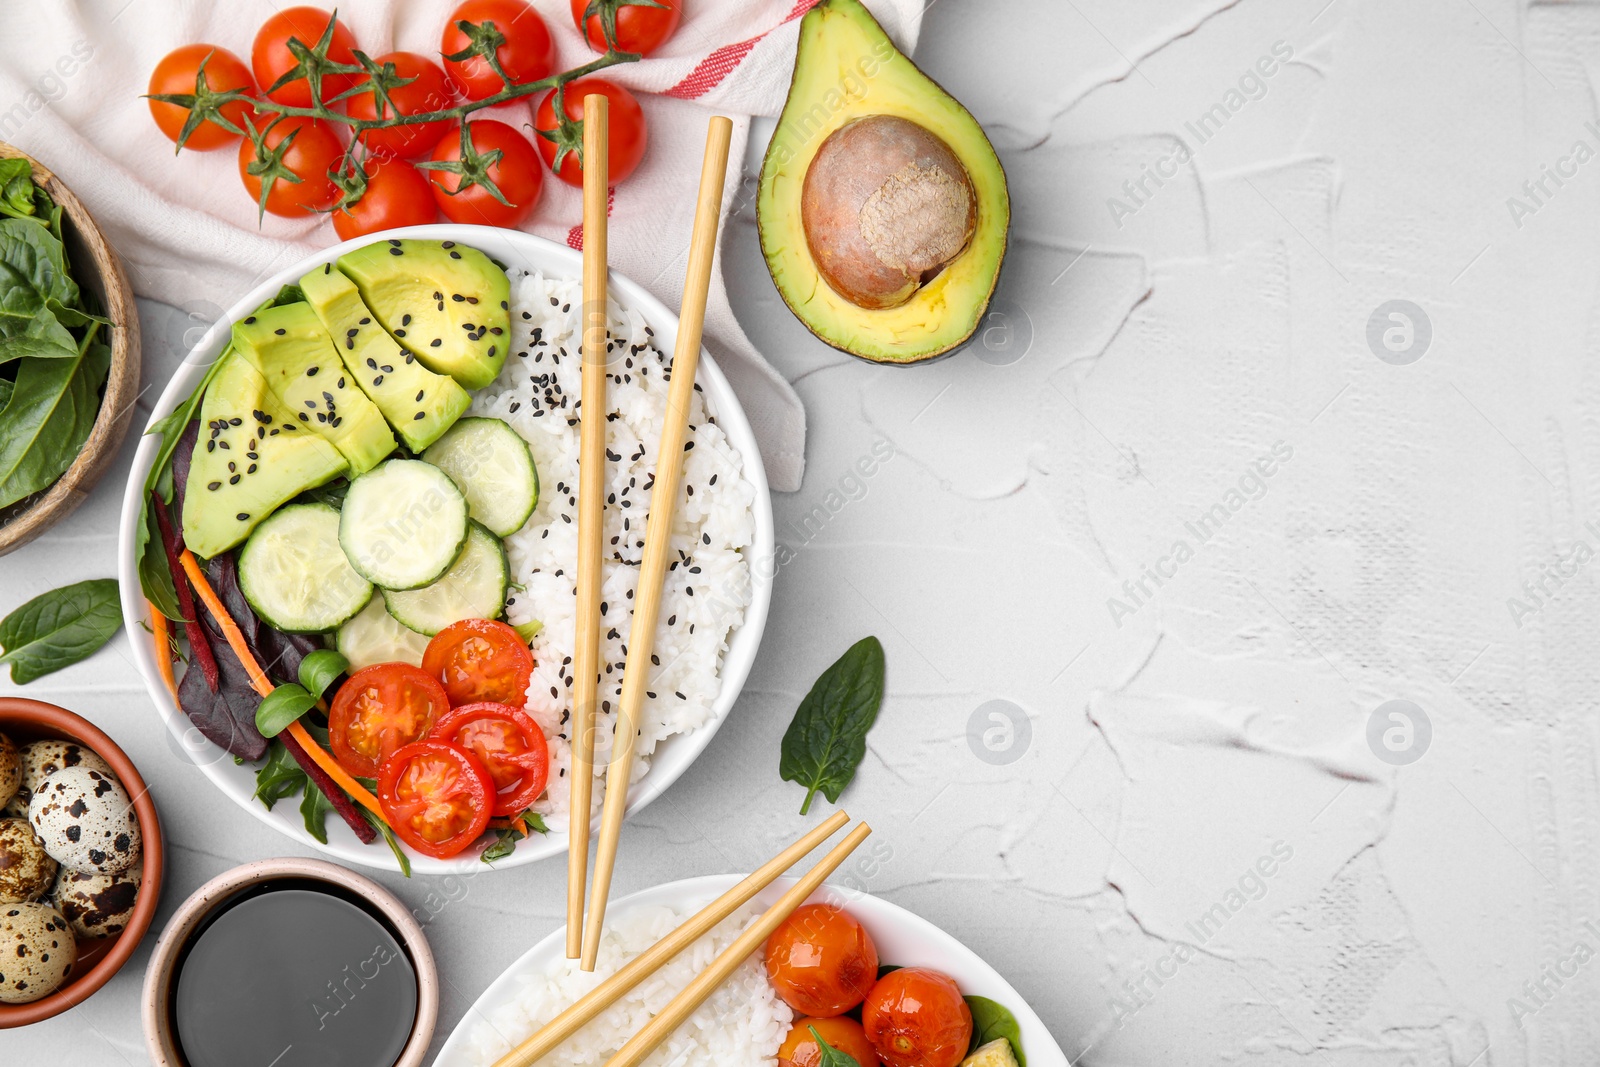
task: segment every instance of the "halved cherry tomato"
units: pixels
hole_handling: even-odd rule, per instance
[[[648,140],[648,130],[643,110],[634,95],[624,87],[600,78],[587,78],[568,83],[563,92],[564,109],[569,120],[580,122],[584,112],[583,98],[593,94],[605,95],[609,101],[608,126],[608,180],[613,185],[623,181],[632,174],[644,156]],[[536,141],[541,157],[563,182],[579,188],[583,185],[582,168],[579,151],[570,151],[563,155],[557,168],[557,157],[563,144],[572,148],[581,147],[581,126],[563,135],[555,110],[555,94],[554,89],[542,98],[535,115]]]
[[[862,1019],[864,1032],[886,1067],[955,1067],[967,1056],[973,1026],[971,1012],[954,980],[937,970],[913,967],[894,970],[874,985],[863,1006]]]
[[[768,938],[765,951],[766,974],[782,999],[797,1011],[813,1017],[839,1016],[863,1001],[876,979],[879,959],[875,944],[860,923],[836,905],[812,904],[799,907]]]
[[[438,210],[428,180],[409,163],[398,158],[379,162],[373,157],[365,165],[368,183],[365,193],[354,205],[334,209],[332,213],[333,227],[342,241],[392,228],[432,223],[437,220]]]
[[[378,799],[387,821],[400,839],[418,851],[436,858],[448,858],[462,851],[483,832],[489,820],[494,789],[489,773],[474,756],[457,746],[439,741],[422,741],[399,748],[384,761],[378,776]]]
[[[174,49],[159,62],[152,73],[147,92],[151,94],[195,94],[198,73],[203,65],[207,86],[212,91],[243,90],[252,95],[256,93],[256,84],[243,60],[229,50],[206,44],[191,44]],[[232,133],[208,119],[195,128],[183,147],[200,151],[207,151],[223,147],[239,139],[240,134]],[[191,109],[170,103],[150,99],[149,106],[152,116],[164,135],[176,143]],[[246,117],[254,118],[254,110],[248,103],[241,101],[224,105],[221,110],[225,117],[243,130]]]
[[[449,711],[449,701],[438,680],[410,664],[390,663],[371,666],[356,672],[340,688],[329,711],[330,748],[341,765],[357,777],[375,777],[385,759],[395,751],[426,736],[436,720]]]
[[[778,1052],[779,1067],[787,1063],[793,1067],[819,1067],[822,1057],[820,1048],[811,1032],[813,1026],[829,1046],[852,1057],[860,1067],[879,1067],[880,1061],[859,1023],[846,1016],[828,1018],[803,1017],[795,1021]]]
[[[524,707],[534,662],[528,646],[512,627],[502,622],[469,618],[453,623],[443,629],[430,641],[422,660],[422,670],[442,683],[452,706],[490,702],[517,708]]]
[[[285,217],[305,218],[308,213],[326,210],[338,200],[339,190],[328,173],[343,155],[343,146],[333,129],[320,120],[290,116],[277,122],[264,134],[267,147],[273,150],[292,133],[294,137],[281,162],[301,180],[295,183],[286,178],[278,178],[267,195],[266,212]],[[249,173],[248,168],[255,160],[254,144],[247,139],[240,143],[238,162],[241,179],[252,200],[259,200],[263,178]]]
[[[443,70],[428,57],[410,52],[393,52],[376,58],[374,62],[381,66],[392,63],[398,76],[415,80],[390,90],[387,95],[392,108],[385,107],[382,118],[422,114],[448,108],[452,101]],[[377,155],[392,155],[402,159],[410,159],[427,153],[452,126],[447,120],[365,130],[357,138]],[[349,97],[346,102],[347,112],[354,118],[371,121],[379,118],[376,94],[369,92]]]
[[[327,57],[334,62],[354,65],[355,38],[343,23],[337,21],[329,11],[312,6],[299,6],[284,9],[269,17],[258,30],[252,46],[252,67],[257,82],[270,99],[290,106],[307,107],[313,102],[309,82],[303,77],[291,81],[275,91],[267,91],[284,75],[300,63],[288,46],[289,38],[296,38],[309,49],[317,45],[331,20],[334,26]],[[354,85],[359,75],[334,74],[323,77],[321,99],[326,102]]]
[[[602,13],[606,7],[614,7],[617,46],[620,51],[648,55],[668,39],[677,28],[681,19],[681,0],[655,0],[647,5],[633,0],[570,0],[571,12],[575,23],[595,51],[603,52],[607,50]]]
[[[430,739],[452,743],[474,754],[489,772],[496,789],[492,814],[496,816],[518,815],[527,810],[544,791],[548,776],[548,744],[541,730],[525,711],[499,703],[486,702],[459,706],[439,719],[430,732]]]
[[[466,0],[451,13],[442,36],[440,50],[446,56],[459,53],[472,44],[458,24],[461,20],[481,26],[490,21],[505,39],[494,52],[501,67],[514,82],[523,83],[544,79],[555,71],[557,57],[555,43],[544,21],[533,8],[522,0]],[[458,61],[444,61],[452,86],[468,100],[482,100],[504,89],[505,83],[481,55]]]
[[[483,155],[498,149],[502,157],[488,168],[488,175],[509,204],[500,202],[480,183],[461,190],[462,176],[448,171],[428,170],[435,198],[444,215],[453,222],[511,228],[519,226],[531,216],[542,189],[543,173],[538,154],[521,133],[505,123],[485,119],[471,122],[466,126],[475,152]],[[431,154],[431,161],[454,162],[461,158],[461,134],[458,126],[442,139]]]

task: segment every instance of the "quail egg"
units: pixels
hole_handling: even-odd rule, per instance
[[[121,932],[130,921],[142,876],[142,860],[120,874],[85,874],[63,868],[47,900],[67,919],[77,939],[97,939],[111,937]]]
[[[46,904],[34,902],[0,906],[0,1003],[18,1004],[32,1002],[59,989],[71,974],[76,960],[76,942],[68,922],[58,911]]]
[[[114,778],[112,770],[102,758],[86,747],[76,742],[56,739],[33,742],[23,747],[21,754],[23,773],[22,787],[30,793],[36,792],[44,778],[58,770],[71,767],[85,766]]]
[[[4,734],[0,734],[0,805],[6,805],[22,787],[23,775],[21,754],[12,740]]]
[[[19,818],[26,819],[28,814],[28,803],[32,794],[26,788],[20,787],[10,800],[0,807],[0,818]]]
[[[30,800],[29,819],[49,855],[66,867],[82,873],[118,873],[130,867],[140,856],[141,842],[139,824],[126,791],[113,776],[82,765],[57,770],[45,779]]]
[[[38,900],[49,890],[58,868],[57,862],[46,853],[43,844],[25,818],[0,819],[0,905]]]

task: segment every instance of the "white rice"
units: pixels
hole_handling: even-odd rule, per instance
[[[529,442],[540,480],[540,502],[526,525],[506,540],[514,586],[506,613],[514,625],[538,618],[544,627],[530,644],[536,661],[526,708],[551,740],[551,787],[535,808],[547,816],[564,816],[568,808],[578,499],[581,309],[581,281],[512,270],[511,351],[499,379],[473,399],[472,412],[505,419]],[[640,780],[660,739],[699,727],[711,717],[729,632],[740,623],[751,596],[750,569],[743,552],[753,537],[753,486],[742,476],[742,458],[716,424],[712,403],[697,382],[689,421],[690,439],[671,538],[672,557],[660,612],[652,671],[638,729],[633,780]],[[600,807],[626,653],[660,428],[669,387],[668,365],[640,314],[611,300],[608,309],[613,350],[608,386],[609,420],[602,600],[604,607],[596,733],[594,805]]]
[[[488,1066],[592,988],[685,921],[692,911],[659,906],[629,909],[610,918],[600,945],[596,970],[586,975],[576,961],[557,957],[541,973],[519,976],[515,999],[483,1016],[475,1014],[466,1047],[466,1063]],[[700,1006],[644,1063],[650,1067],[771,1067],[792,1020],[792,1011],[769,986],[759,950]],[[538,1063],[546,1065],[602,1065],[759,916],[760,909],[748,904],[643,982]]]

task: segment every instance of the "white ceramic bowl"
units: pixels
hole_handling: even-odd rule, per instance
[[[226,753],[199,736],[173,701],[159,673],[133,551],[143,484],[156,456],[157,438],[146,436],[138,448],[125,492],[119,532],[118,562],[125,629],[148,692],[171,735],[176,756],[197,765],[237,806],[296,841],[344,862],[395,871],[399,866],[382,841],[364,846],[336,816],[327,819],[328,843],[320,843],[305,831],[296,801],[279,802],[271,812],[253,798],[255,766],[236,764]],[[514,269],[537,269],[549,275],[581,277],[580,252],[519,231],[448,224],[392,230],[333,246],[280,271],[240,298],[186,357],[155,406],[152,422],[166,414],[195,388],[228,341],[233,321],[248,315],[287,284],[356,247],[394,236],[456,241],[477,247]],[[752,602],[730,639],[711,720],[695,731],[659,742],[647,774],[632,783],[627,810],[631,815],[665,791],[706,747],[735,702],[754,662],[768,613],[771,583],[762,579],[763,567],[753,567]],[[771,558],[775,546],[769,489],[755,438],[735,394],[709,354],[702,352],[697,378],[716,406],[719,424],[744,460],[744,475],[754,487],[754,541],[747,553],[752,562]],[[644,315],[661,350],[670,356],[677,337],[678,317],[634,281],[613,273],[610,281],[613,297]],[[511,856],[494,864],[497,869],[519,866],[566,852],[568,836],[563,824],[546,835],[521,842]],[[411,854],[412,870],[420,874],[461,873],[485,869],[473,848],[447,861]]]
[[[870,933],[883,963],[934,968],[951,976],[965,995],[984,996],[1010,1009],[1019,1022],[1023,1049],[1030,1067],[1069,1067],[1069,1061],[1040,1020],[1012,986],[972,950],[925,919],[879,897],[833,885],[825,885],[808,900],[836,904],[847,909]],[[564,927],[550,934],[518,959],[479,996],[444,1044],[433,1067],[469,1067],[468,1052],[472,1030],[499,1008],[514,1001],[522,977],[536,975],[565,953]],[[689,879],[663,884],[612,902],[608,909],[608,921],[615,922],[632,909],[665,906],[689,910],[700,908],[746,876],[734,874]],[[780,878],[756,896],[755,906],[770,907],[796,879]]]

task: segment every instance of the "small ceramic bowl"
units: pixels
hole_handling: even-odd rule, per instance
[[[159,937],[147,970],[143,992],[142,1015],[147,1052],[154,1067],[187,1067],[173,1032],[173,1003],[179,961],[192,936],[207,919],[245,890],[269,881],[315,881],[356,896],[373,908],[399,939],[413,965],[418,985],[416,1015],[409,1038],[393,1067],[422,1067],[437,1021],[439,995],[436,965],[422,929],[402,902],[378,884],[343,867],[323,861],[303,858],[278,858],[244,864],[213,878],[181,904]]]
[[[163,840],[155,806],[146,784],[128,757],[108,736],[82,717],[53,705],[30,699],[0,697],[0,730],[20,746],[37,740],[66,739],[85,745],[108,763],[131,798],[142,836],[143,876],[131,918],[124,930],[113,938],[79,941],[79,956],[66,985],[41,999],[25,1004],[0,1004],[0,1029],[29,1025],[69,1010],[100,989],[126,962],[145,935],[155,915],[163,882]]]

